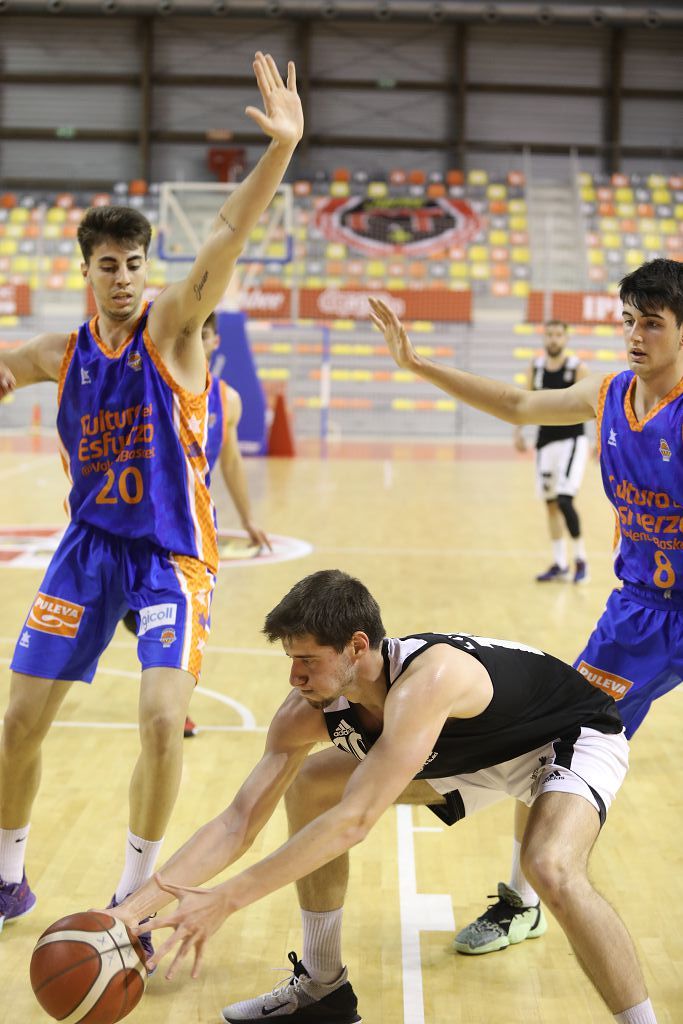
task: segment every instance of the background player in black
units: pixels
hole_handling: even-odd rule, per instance
[[[586,582],[588,575],[585,548],[581,534],[580,521],[573,502],[583,477],[588,454],[588,444],[583,423],[565,426],[539,426],[536,440],[537,495],[545,500],[552,548],[552,565],[535,579],[539,582],[569,580],[569,570],[564,537],[565,525],[573,542],[574,566],[573,582],[578,583]],[[588,375],[587,367],[574,356],[567,355],[568,326],[560,320],[548,320],[545,325],[545,355],[534,359],[528,368],[527,387],[532,390],[567,388]],[[526,445],[521,427],[516,427],[514,434],[515,445],[519,451],[526,451]]]
[[[512,792],[532,806],[522,848],[525,869],[560,923],[589,977],[620,1024],[654,1024],[655,1019],[632,942],[618,915],[591,885],[587,873],[588,858],[609,805],[627,770],[627,745],[614,701],[569,666],[531,646],[460,634],[422,634],[386,640],[378,605],[363,584],[338,570],[325,570],[301,580],[267,616],[264,631],[271,642],[280,639],[291,664],[289,680],[292,690],[270,724],[264,755],[225,812],[199,830],[162,869],[161,893],[151,881],[113,912],[132,924],[177,896],[179,909],[152,927],[173,926],[174,932],[149,963],[155,964],[177,944],[181,944],[167,977],[192,950],[196,977],[206,941],[232,913],[297,879],[304,913],[304,950],[301,962],[292,952],[292,981],[268,993],[223,1009],[226,1024],[272,1016],[309,1024],[358,1024],[357,1002],[341,960],[340,930],[350,847],[363,840],[384,811],[410,788],[409,799],[430,804],[449,823]],[[286,791],[292,837],[274,853],[211,890],[193,888],[242,856]],[[328,739],[335,745],[307,757],[315,744]]]

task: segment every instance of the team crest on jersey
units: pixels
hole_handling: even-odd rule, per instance
[[[343,243],[366,255],[387,256],[402,254],[424,256],[451,246],[461,246],[481,230],[481,220],[467,202],[444,197],[406,196],[376,198],[359,196],[328,199],[316,213],[316,225],[328,240]]]
[[[616,433],[614,429],[610,427],[609,432],[608,445],[616,447],[617,445],[617,437]]]
[[[668,463],[670,461],[672,452],[665,438],[661,438],[659,444],[659,452],[662,457],[663,461]]]
[[[129,353],[127,359],[127,366],[137,372],[139,372],[142,368],[142,357],[139,351],[135,350]]]
[[[160,641],[164,649],[168,648],[176,641],[177,637],[175,629],[171,628],[165,628],[160,635]]]

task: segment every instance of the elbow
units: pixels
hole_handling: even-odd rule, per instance
[[[342,823],[341,833],[345,849],[349,849],[354,846],[359,844],[365,840],[377,820],[377,816],[373,814],[368,810],[360,810],[348,815]]]

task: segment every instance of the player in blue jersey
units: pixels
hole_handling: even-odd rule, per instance
[[[208,418],[205,451],[209,470],[212,474],[217,462],[225,484],[237,511],[242,525],[254,547],[258,550],[271,548],[268,536],[253,519],[244,465],[239,446],[237,431],[242,411],[242,405],[239,393],[220,378],[211,375],[208,399]],[[202,343],[208,364],[221,341],[216,328],[216,314],[212,311],[202,328]],[[128,631],[137,636],[138,618],[133,610],[128,610],[123,620]],[[187,738],[197,735],[196,723],[188,715],[185,720],[183,734]]]
[[[656,1024],[632,941],[617,913],[591,885],[587,872],[590,853],[627,768],[628,747],[614,700],[568,665],[528,645],[459,633],[419,633],[387,639],[377,603],[362,582],[338,570],[322,570],[299,581],[265,618],[264,633],[271,642],[279,640],[290,661],[288,695],[269,726],[264,754],[227,809],[196,832],[161,871],[162,890],[151,880],[116,912],[131,924],[178,896],[179,909],[152,925],[176,929],[152,960],[153,965],[178,943],[170,977],[183,957],[195,952],[195,977],[206,940],[232,913],[297,879],[304,934],[302,959],[292,952],[293,977],[270,992],[226,1006],[221,1013],[225,1024],[278,1018],[300,1024],[360,1024],[357,1000],[342,960],[341,930],[348,875],[347,850],[364,839],[386,809],[395,801],[426,804],[449,826],[512,793],[530,807],[524,862],[573,946],[579,962],[618,1021],[630,1024]],[[209,890],[194,888],[243,856],[285,793],[291,839],[258,862]],[[327,749],[310,754],[315,744],[327,741]]]
[[[78,229],[83,275],[94,292],[98,315],[72,334],[41,334],[5,356],[0,367],[0,398],[16,387],[50,379],[58,384],[58,431],[63,462],[71,483],[69,498],[70,523],[51,562],[21,632],[13,658],[11,688],[0,745],[0,925],[31,911],[35,900],[26,880],[24,861],[31,809],[40,781],[42,742],[74,680],[92,681],[99,660],[126,608],[134,608],[138,621],[138,653],[142,667],[140,703],[140,754],[131,780],[129,825],[124,868],[113,899],[119,901],[150,875],[178,792],[182,762],[182,729],[209,630],[210,605],[218,559],[214,513],[207,481],[208,375],[201,334],[203,324],[224,293],[240,253],[280,184],[304,128],[293,63],[284,83],[272,57],[258,52],[253,66],[264,109],[245,109],[270,140],[257,166],[225,201],[186,279],[169,286],[150,307],[143,301],[151,227],[138,211],[117,206],[89,209]]]
[[[613,376],[590,375],[567,389],[530,392],[440,365],[417,354],[396,315],[382,302],[371,300],[373,322],[382,331],[396,363],[461,400],[516,425],[532,423],[566,425],[595,420],[603,485],[616,517],[615,573],[623,585],[610,593],[605,610],[574,665],[595,686],[615,696],[629,739],[636,732],[654,700],[676,687],[683,677],[683,480],[681,469],[683,418],[683,264],[669,259],[653,259],[625,277],[619,284],[628,369]],[[519,866],[527,813],[517,804],[510,886],[499,882],[497,902],[456,937],[456,950],[471,954],[492,952],[545,932],[545,924],[536,911],[540,900]]]
[[[580,521],[573,500],[582,481],[588,456],[588,442],[583,424],[559,426],[540,425],[536,438],[536,487],[538,496],[545,501],[553,560],[549,568],[535,577],[538,582],[566,581],[570,578],[564,536],[565,527],[572,539],[574,559],[573,583],[582,584],[588,577],[585,547],[581,532]],[[576,356],[566,354],[568,325],[555,319],[545,322],[545,354],[534,359],[528,368],[527,386],[531,391],[546,388],[566,388],[589,374],[587,368]],[[526,451],[526,444],[521,427],[516,427],[514,435],[515,447],[520,451]]]

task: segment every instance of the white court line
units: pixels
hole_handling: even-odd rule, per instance
[[[412,805],[397,805],[397,851],[401,926],[404,1024],[425,1024],[420,943],[420,931],[455,931],[454,915],[450,896],[443,894],[423,894],[417,892],[413,833],[417,831],[443,831],[439,828],[422,829],[413,826]]]
[[[236,712],[242,721],[240,726],[207,726],[205,731],[236,731],[259,732],[266,731],[265,727],[257,726],[255,717],[247,707],[234,699],[217,691],[197,685],[193,691],[228,706]],[[139,728],[136,723],[62,722],[56,720],[53,725],[78,727],[103,728]],[[134,671],[101,667],[97,668],[99,674],[139,680],[141,671]],[[0,658],[0,664],[10,665],[11,659]]]
[[[223,654],[231,654],[253,656],[280,657],[285,665],[285,656],[282,650],[278,648],[271,649],[224,646],[217,645],[209,642],[204,650],[204,654],[211,652]],[[114,649],[124,649],[133,650],[134,638],[129,641],[113,641],[107,646],[107,650]],[[0,643],[7,643],[13,646],[17,643],[18,634],[12,637],[0,636]]]
[[[23,463],[17,466],[4,469],[5,470],[0,471],[0,480],[6,479],[12,476],[28,472],[36,472],[36,465],[30,462],[28,463]],[[50,455],[45,457],[50,459],[50,461],[54,461],[54,456]]]

